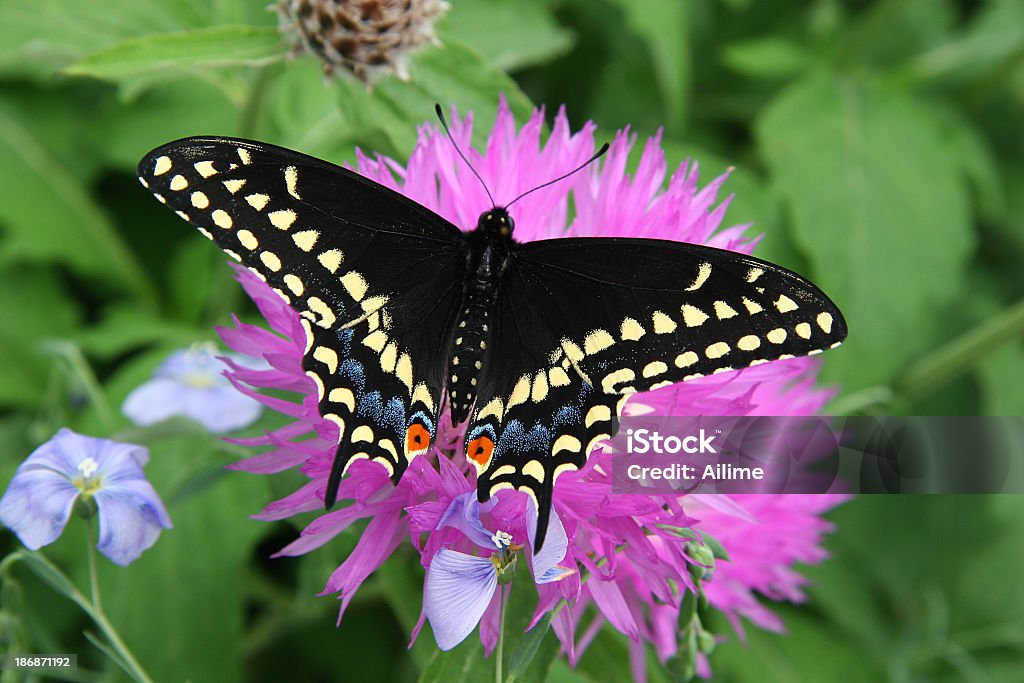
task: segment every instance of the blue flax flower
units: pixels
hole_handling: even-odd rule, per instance
[[[512,534],[502,529],[490,534],[480,519],[481,506],[474,491],[455,497],[437,525],[438,529],[449,526],[457,528],[476,545],[491,552],[484,555],[471,555],[443,546],[433,555],[426,578],[424,594],[424,612],[432,627],[436,641],[442,650],[450,650],[461,642],[473,631],[495,599],[497,586],[511,582],[522,545],[514,543]],[[566,554],[568,539],[557,514],[553,511],[549,522],[547,540],[541,551],[532,557],[532,566],[535,583],[540,584],[561,580],[575,571],[557,564]],[[536,513],[532,506],[527,506],[529,521],[524,525],[531,548],[536,524]]]
[[[197,421],[212,433],[226,433],[249,426],[260,416],[261,404],[238,389],[222,373],[232,368],[223,358],[235,364],[237,370],[259,370],[253,366],[254,360],[235,354],[219,354],[213,344],[195,344],[191,348],[175,351],[157,368],[153,378],[136,388],[127,396],[122,407],[124,414],[136,425],[151,425],[175,416],[184,416]]]
[[[59,537],[76,507],[87,514],[94,509],[99,515],[99,551],[118,564],[127,566],[156,541],[162,529],[171,527],[170,519],[157,493],[146,479],[142,468],[148,460],[148,450],[140,446],[80,435],[68,429],[61,429],[53,438],[39,447],[20,465],[0,502],[0,521],[16,533],[24,545],[33,551],[51,543]]]

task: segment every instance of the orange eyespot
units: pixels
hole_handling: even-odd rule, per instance
[[[406,449],[407,453],[418,453],[426,450],[429,446],[431,438],[428,430],[421,424],[415,423],[409,426],[406,436]]]
[[[494,447],[494,442],[488,435],[482,435],[470,441],[467,451],[467,457],[468,457],[482,467],[486,466],[490,461]]]

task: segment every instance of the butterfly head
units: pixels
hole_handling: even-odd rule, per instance
[[[514,222],[511,216],[505,208],[496,206],[481,214],[478,220],[477,230],[483,233],[498,235],[503,237],[507,237],[511,235],[514,229]]]

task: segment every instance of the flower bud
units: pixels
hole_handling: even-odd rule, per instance
[[[361,81],[369,83],[384,75],[394,74],[402,80],[408,80],[408,59],[412,51],[426,43],[439,44],[434,31],[434,23],[449,7],[443,0],[281,0],[277,6],[281,19],[281,28],[297,35],[296,52],[303,51],[313,54],[323,62],[325,71],[329,76],[339,68],[352,74]]]

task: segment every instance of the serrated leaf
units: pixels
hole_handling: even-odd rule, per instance
[[[829,355],[826,377],[841,377],[847,389],[885,382],[932,342],[923,335],[942,304],[957,295],[973,242],[963,177],[954,161],[949,160],[933,110],[904,93],[884,90],[875,83],[821,71],[787,88],[757,121],[756,132],[761,151],[773,172],[773,182],[791,208],[795,243],[809,256],[812,277],[837,303],[849,322],[850,336],[843,351]]]
[[[123,41],[88,55],[65,68],[63,72],[68,75],[88,76],[115,81],[156,71],[170,71],[189,72],[197,69],[244,65],[249,66],[263,65],[284,56],[285,49],[281,33],[273,27],[237,26],[218,26],[168,33],[152,34]]]

